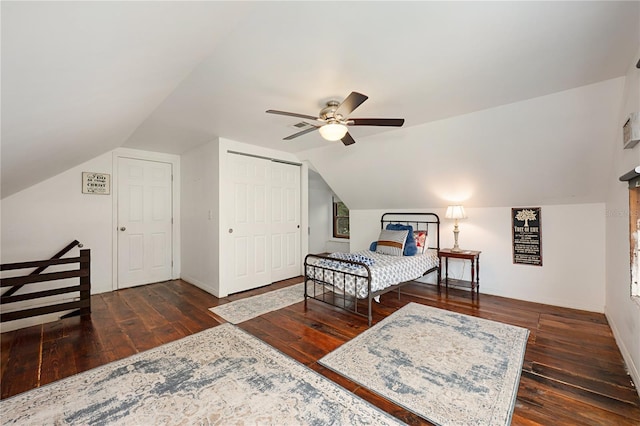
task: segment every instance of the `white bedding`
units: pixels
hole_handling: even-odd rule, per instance
[[[373,261],[369,267],[372,279],[371,284],[372,293],[384,289],[393,285],[419,278],[428,270],[437,266],[439,261],[436,250],[429,250],[425,253],[413,256],[395,256],[382,254],[366,250],[348,254],[333,253],[332,257],[341,258],[365,258]],[[359,298],[366,298],[368,294],[367,282],[366,278],[367,272],[364,267],[359,267],[335,261],[329,261],[322,259],[312,259],[309,264],[317,266],[307,266],[307,277],[335,286],[337,291],[346,293],[351,296],[355,295]],[[347,272],[359,276],[347,275],[340,272]]]

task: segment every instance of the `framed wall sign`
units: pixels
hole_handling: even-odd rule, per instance
[[[512,233],[513,263],[540,266],[542,266],[541,226],[541,207],[530,207],[528,208],[512,208]]]
[[[110,195],[110,174],[89,172],[82,172],[82,193],[89,194]]]

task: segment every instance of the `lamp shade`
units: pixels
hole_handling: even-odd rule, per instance
[[[337,123],[329,123],[319,128],[319,132],[323,138],[329,141],[336,141],[342,139],[345,135],[348,129],[345,125]]]
[[[445,214],[445,218],[450,219],[462,219],[467,218],[467,216],[463,206],[461,205],[450,205],[452,206],[448,206]]]

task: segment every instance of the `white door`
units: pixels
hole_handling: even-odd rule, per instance
[[[223,267],[228,269],[229,282],[225,283],[226,289],[225,293],[235,293],[270,284],[277,281],[300,275],[300,167],[249,156],[227,153],[229,169],[228,227],[223,250],[226,251]]]
[[[118,289],[168,280],[172,277],[172,165],[168,163],[118,157]]]
[[[271,276],[270,265],[271,261],[270,238],[270,205],[269,188],[271,161],[247,156],[232,154],[227,154],[230,161],[232,195],[229,207],[229,219],[227,260],[231,278],[228,289],[228,293],[234,293],[270,284]]]
[[[300,275],[300,167],[295,165],[273,162],[271,169],[271,236],[272,258],[272,282],[279,281]]]

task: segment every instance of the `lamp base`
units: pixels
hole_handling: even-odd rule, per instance
[[[453,229],[454,237],[454,247],[450,250],[453,252],[458,252],[462,251],[459,247],[458,242],[458,238],[459,230],[458,225],[458,221],[456,218],[455,222],[454,231]]]

